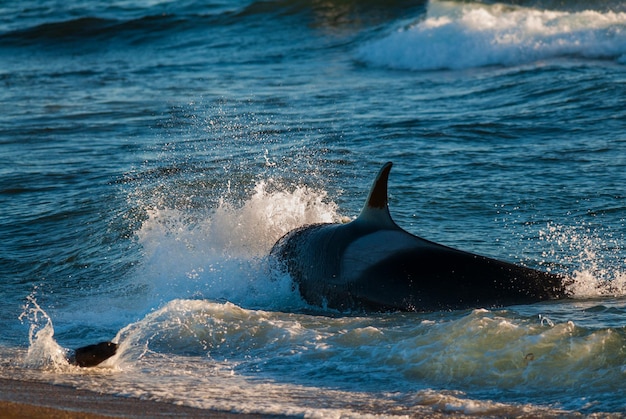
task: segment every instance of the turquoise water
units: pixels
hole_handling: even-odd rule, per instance
[[[531,1],[512,4],[424,1],[309,1],[157,2],[18,2],[0,5],[0,296],[2,375],[64,383],[109,392],[223,410],[317,417],[379,415],[471,414],[501,416],[624,413],[625,331],[626,107],[626,11],[620,2],[594,4]],[[397,223],[414,234],[447,245],[536,268],[556,270],[575,279],[572,301],[450,312],[346,316],[306,305],[287,276],[273,271],[265,257],[276,239],[291,229],[307,223],[345,221],[357,215],[378,169],[386,160],[395,162],[390,181],[390,210]],[[62,350],[113,338],[121,345],[120,355],[96,370],[78,370],[65,364]]]

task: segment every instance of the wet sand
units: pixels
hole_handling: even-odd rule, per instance
[[[37,382],[0,379],[0,410],[2,418],[57,418],[72,419],[76,418],[95,419],[116,417],[125,418],[178,417],[183,418],[262,418],[267,416],[231,413],[206,410],[160,402],[103,394],[95,392],[75,389],[71,387]]]

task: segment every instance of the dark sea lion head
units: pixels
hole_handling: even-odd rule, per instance
[[[69,363],[83,367],[92,367],[97,365],[116,354],[118,348],[118,344],[106,341],[79,348],[75,350],[73,356],[68,359]]]

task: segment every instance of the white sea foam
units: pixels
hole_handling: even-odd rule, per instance
[[[181,210],[173,209],[151,209],[147,211],[148,217],[137,234],[140,243],[144,250],[144,260],[134,280],[145,284],[150,290],[152,306],[156,306],[176,298],[203,298],[233,301],[241,306],[283,309],[294,305],[302,307],[303,303],[288,277],[276,277],[277,273],[270,271],[267,256],[274,242],[288,231],[302,225],[319,222],[332,222],[337,220],[337,209],[334,203],[326,201],[326,193],[299,186],[291,191],[277,190],[269,191],[266,182],[260,182],[249,198],[240,207],[221,201],[218,207],[204,215],[190,215]]]
[[[622,63],[626,61],[626,13],[590,10],[570,12],[508,6],[500,4],[489,5],[476,3],[454,2],[430,0],[426,17],[411,25],[397,30],[384,37],[361,47],[358,52],[358,58],[370,64],[392,68],[418,70],[445,69],[458,69],[494,65],[511,66],[568,56],[596,59],[614,59]]]

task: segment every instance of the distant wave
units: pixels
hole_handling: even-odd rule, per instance
[[[234,26],[239,27],[249,24],[256,27],[259,19],[289,19],[298,24],[331,30],[342,28],[362,28],[392,21],[408,13],[423,12],[426,0],[396,0],[392,1],[374,0],[359,2],[305,0],[295,2],[291,0],[257,0],[248,2],[235,2],[223,4],[219,2],[191,2],[182,4],[164,3],[146,7],[130,4],[123,8],[95,4],[89,9],[74,11],[62,8],[26,19],[20,19],[21,9],[17,7],[8,10],[5,19],[9,24],[4,27],[0,24],[0,43],[12,45],[46,45],[108,41],[119,41],[135,44],[147,43],[164,36],[178,36],[182,33],[196,30],[204,32],[215,26]]]
[[[192,26],[205,24],[208,17],[167,15],[151,15],[125,20],[88,16],[61,21],[46,23],[12,31],[0,35],[0,42],[7,44],[23,45],[40,44],[64,44],[75,42],[79,43],[116,40],[122,40],[128,43],[139,43],[145,40],[151,40],[159,36],[164,36],[171,32],[182,31]],[[194,22],[194,21],[204,19],[204,21]]]
[[[575,11],[551,10],[496,4],[466,3],[434,0],[429,3],[427,13],[415,23],[395,31],[380,39],[362,46],[357,53],[358,59],[371,65],[414,70],[457,69],[496,65],[509,66],[562,57],[573,57],[595,59],[612,59],[626,64],[626,12],[587,10]]]
[[[81,43],[103,41],[120,41],[133,44],[148,43],[161,37],[176,36],[187,31],[199,30],[204,31],[213,26],[222,25],[240,24],[249,13],[246,8],[210,5],[195,3],[186,6],[170,7],[163,5],[143,8],[137,7],[126,10],[102,8],[96,5],[90,10],[82,10],[80,15],[73,15],[67,10],[62,9],[53,14],[38,16],[26,21],[16,28],[15,23],[20,19],[14,18],[13,28],[0,33],[0,43],[6,44],[23,45]]]
[[[4,41],[9,41],[27,43],[45,39],[51,40],[56,39],[64,39],[93,36],[104,32],[110,27],[115,26],[116,22],[112,20],[103,19],[92,17],[83,17],[62,22],[54,22],[37,25],[33,27],[21,29],[2,34],[0,39]]]

